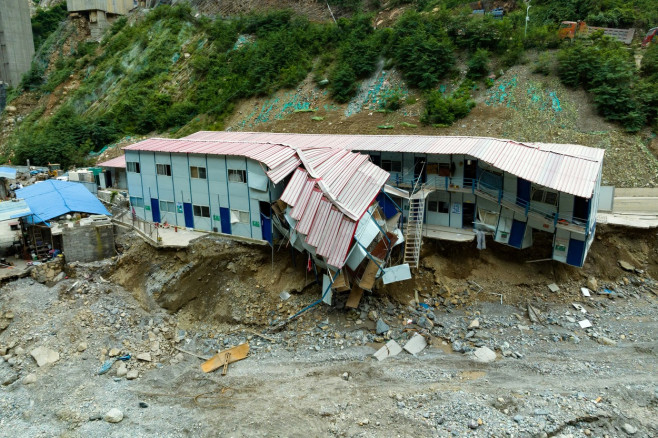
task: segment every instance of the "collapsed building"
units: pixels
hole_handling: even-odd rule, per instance
[[[409,278],[409,267],[417,267],[423,237],[464,241],[488,235],[496,242],[521,249],[531,247],[535,232],[552,234],[551,259],[581,268],[594,237],[604,150],[575,145],[542,144],[474,137],[332,135],[234,132],[199,132],[182,139],[149,139],[124,148],[128,188],[133,214],[148,221],[246,237],[271,243],[281,237],[300,251],[307,252],[316,266],[325,269],[325,299],[329,290],[373,289],[377,279],[395,281]],[[399,265],[392,266],[391,252],[402,243]]]

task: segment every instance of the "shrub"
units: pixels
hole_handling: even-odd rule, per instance
[[[409,85],[422,89],[430,89],[436,86],[439,82],[451,69],[455,62],[452,45],[443,28],[432,19],[414,12],[407,12],[395,25],[389,44],[388,52],[402,73]]]
[[[470,58],[467,64],[468,66],[468,71],[467,76],[472,79],[478,79],[483,77],[487,75],[489,71],[489,52],[485,49],[478,49]]]

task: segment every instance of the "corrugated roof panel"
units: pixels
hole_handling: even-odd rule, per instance
[[[291,211],[290,215],[293,219],[300,220],[303,215],[312,192],[315,185],[315,180],[307,179],[298,199],[297,199],[295,207]]]
[[[330,201],[323,197],[320,202],[319,206],[312,224],[306,239],[306,243],[316,248],[320,242],[322,236],[322,232],[327,221],[329,216],[332,205]]]
[[[298,168],[293,174],[280,199],[289,205],[294,207],[299,196],[307,180],[308,173],[302,168]]]
[[[317,249],[316,254],[325,257],[329,256],[338,236],[341,222],[343,215],[338,209],[332,208],[330,211],[329,216],[325,224]]]
[[[297,156],[293,156],[282,164],[275,168],[267,172],[267,176],[271,179],[274,184],[276,184],[282,180],[293,171],[300,165],[302,164],[301,160]]]
[[[357,223],[343,216],[338,234],[335,241],[335,244],[327,258],[327,263],[339,269],[344,266],[356,227]]]
[[[308,235],[318,210],[323,194],[321,190],[315,188],[312,193],[306,208],[302,217],[298,222],[296,226],[297,231],[302,234]]]
[[[125,155],[121,155],[121,156],[102,162],[97,164],[97,166],[103,167],[120,168],[126,168],[126,162]]]

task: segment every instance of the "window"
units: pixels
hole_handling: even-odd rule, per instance
[[[157,164],[156,167],[156,171],[158,175],[171,176],[171,165],[167,164]]]
[[[249,223],[250,219],[249,212],[245,211],[235,210],[231,210],[231,223]]]
[[[204,167],[191,166],[190,169],[191,178],[206,179],[206,168]]]
[[[176,207],[174,202],[170,201],[162,201],[161,199],[160,204],[160,209],[162,213],[167,212],[175,213],[176,211]]]
[[[427,210],[428,212],[445,213],[449,213],[450,205],[448,194],[444,192],[442,193],[437,192],[433,192],[428,196]]]
[[[194,216],[202,217],[206,217],[209,218],[210,216],[210,211],[208,206],[194,205],[193,206],[193,212]]]
[[[15,222],[9,224],[12,231],[19,231],[20,229],[19,223]]]
[[[244,183],[246,183],[246,171],[244,170],[230,169],[228,171],[228,178],[229,182]]]
[[[127,172],[140,173],[140,163],[138,162],[126,162],[126,166]]]
[[[389,160],[382,160],[381,162],[381,166],[383,170],[390,172],[401,172],[401,161]]]
[[[143,208],[144,206],[143,198],[137,197],[130,197],[130,203],[132,206],[133,207]]]
[[[533,188],[531,200],[535,202],[540,202],[551,205],[557,205],[558,197],[558,193],[553,191],[545,190],[546,189]]]

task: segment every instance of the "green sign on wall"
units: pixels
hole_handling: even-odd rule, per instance
[[[258,221],[252,221],[252,225],[256,227],[259,227],[260,226],[260,222]]]
[[[220,221],[220,216],[216,215],[213,215],[213,220],[218,221]]]

